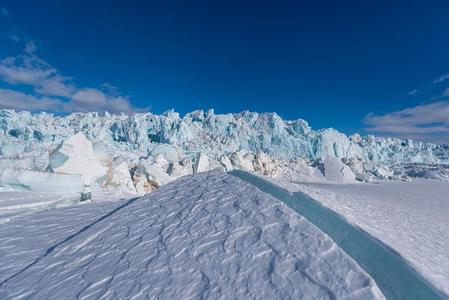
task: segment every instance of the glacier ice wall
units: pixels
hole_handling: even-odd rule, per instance
[[[47,113],[16,112],[12,110],[0,110],[0,156],[5,157],[26,157],[26,153],[43,152],[41,159],[45,159],[46,149],[54,148],[63,140],[81,131],[94,143],[94,147],[106,149],[110,154],[116,155],[122,153],[130,157],[134,155],[136,160],[140,157],[161,153],[168,159],[174,161],[187,156],[194,158],[200,153],[206,153],[209,157],[218,159],[222,156],[241,150],[266,153],[273,158],[286,161],[302,157],[310,161],[330,156],[340,158],[353,158],[376,163],[406,163],[445,164],[449,163],[449,145],[442,145],[406,140],[370,136],[362,137],[357,134],[348,137],[332,128],[316,130],[311,129],[307,122],[301,119],[291,121],[285,120],[275,113],[258,113],[245,111],[233,114],[215,114],[213,110],[205,111],[194,111],[183,116],[172,110],[159,115],[151,113],[140,113],[129,116],[92,113],[75,113],[64,116],[57,116]]]

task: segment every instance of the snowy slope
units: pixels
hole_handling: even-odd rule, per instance
[[[352,222],[387,244],[397,251],[417,269],[425,277],[449,297],[449,213],[449,184],[445,182],[428,180],[414,180],[410,182],[383,182],[376,184],[296,184],[275,180],[277,184],[292,191],[301,191],[320,201]]]
[[[0,191],[0,224],[6,223],[18,218],[22,218],[26,216],[30,216],[37,213],[60,207],[66,207],[80,204],[80,193],[47,193],[31,191],[12,191]],[[104,191],[96,191],[92,193],[92,200],[96,202],[107,201],[117,201],[123,199],[127,199],[135,197],[137,195],[118,190],[108,190]]]
[[[43,299],[80,298],[119,298],[134,299],[159,297],[165,299],[208,298],[245,298],[372,299],[383,298],[374,281],[328,238],[315,227],[276,199],[229,175],[219,172],[207,172],[181,178],[144,197],[117,203],[90,204],[45,212],[28,219],[17,220],[0,226],[0,298],[27,297]]]

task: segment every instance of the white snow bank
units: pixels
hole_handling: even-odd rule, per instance
[[[89,202],[80,203],[80,192],[71,192],[67,190],[55,192],[47,192],[46,188],[44,192],[6,189],[0,188],[0,224],[3,224],[19,218],[23,219],[25,217],[30,218],[34,218],[36,213],[40,213],[62,207],[77,206],[81,204],[85,204]],[[92,200],[96,203],[118,201],[124,199],[129,199],[135,197],[135,192],[131,193],[124,190],[109,190],[92,191]],[[82,184],[81,180],[78,181]]]
[[[435,286],[449,296],[449,197],[449,184],[445,182],[429,180],[414,180],[410,182],[381,182],[377,184],[296,184],[280,180],[270,180],[291,191],[301,191],[306,193],[343,216],[349,221],[358,226],[394,249],[408,261]]]
[[[9,186],[21,190],[26,190],[42,192],[64,192],[71,193],[84,191],[84,182],[79,174],[60,174],[44,172],[38,172],[26,170],[17,170],[9,169],[0,174],[0,182],[6,183]]]
[[[24,297],[49,299],[72,298],[170,298],[174,299],[197,298],[270,298],[351,299],[382,299],[382,295],[372,279],[330,239],[311,224],[279,201],[251,186],[227,174],[218,172],[206,172],[181,178],[144,197],[115,205],[86,205],[39,214],[29,219],[12,222],[0,227],[0,283],[0,298]]]

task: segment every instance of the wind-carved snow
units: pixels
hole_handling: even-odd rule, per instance
[[[270,179],[275,183],[291,191],[302,191],[324,204],[346,218],[350,222],[355,224],[394,249],[402,256],[435,286],[449,296],[449,198],[449,186],[447,182],[415,179],[411,182],[382,182],[378,184],[298,184]]]
[[[379,299],[383,297],[373,280],[329,238],[310,223],[279,201],[232,176],[216,171],[183,177],[142,198],[137,198],[115,204],[100,203],[55,210],[36,215],[32,219],[9,223],[0,227],[0,298],[34,298],[45,299],[78,298],[82,299],[95,298],[105,299],[116,298],[136,299],[145,298],[181,299],[194,298],[250,298]],[[47,233],[37,239],[35,232]]]
[[[1,191],[0,189],[0,225],[19,218],[30,217],[31,215],[56,208],[76,205],[80,204],[80,194],[76,192],[56,193],[29,191],[23,191],[11,190]],[[122,190],[103,190],[92,192],[92,201],[99,202],[109,202],[132,198],[136,196],[135,194]]]

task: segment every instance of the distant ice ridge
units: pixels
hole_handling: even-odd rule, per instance
[[[53,168],[52,163],[60,164],[60,155],[55,154],[63,141],[73,139],[74,134],[81,133],[92,143],[92,150],[102,165],[95,167],[90,162],[89,167],[99,174],[92,174],[87,171],[81,176],[83,183],[104,186],[112,183],[131,188],[130,177],[137,191],[142,192],[186,174],[220,168],[227,170],[236,168],[276,177],[282,177],[293,180],[324,180],[341,181],[403,178],[409,176],[425,177],[429,174],[436,178],[445,180],[449,178],[447,169],[438,167],[449,163],[449,145],[438,145],[414,141],[370,136],[364,137],[356,134],[349,137],[333,129],[312,130],[305,120],[286,121],[275,113],[256,113],[247,111],[234,114],[215,114],[213,110],[191,112],[182,117],[172,109],[162,114],[141,113],[130,116],[92,113],[76,113],[65,116],[57,116],[47,113],[16,112],[12,110],[0,110],[0,175],[7,169],[10,179],[12,170],[31,170],[39,172],[59,172],[70,174],[80,174],[73,170],[81,161],[88,162],[92,154],[84,153],[85,157],[70,157],[71,165]],[[91,176],[103,177],[100,183]],[[119,173],[119,179],[113,174]],[[126,175],[126,167],[130,172]]]

